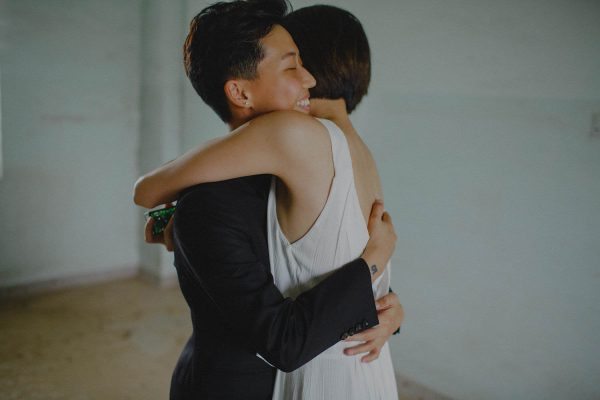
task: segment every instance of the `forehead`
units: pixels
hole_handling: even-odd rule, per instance
[[[276,62],[280,61],[282,57],[290,53],[298,53],[298,49],[290,34],[280,25],[275,25],[269,34],[264,37],[260,42],[265,54],[263,61],[267,61]]]

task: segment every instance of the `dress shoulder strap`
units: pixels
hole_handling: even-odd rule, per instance
[[[349,147],[344,133],[334,122],[327,119],[317,118],[326,128],[329,134],[331,142],[334,168],[336,178],[341,178],[342,176],[349,177],[353,182],[352,163]]]

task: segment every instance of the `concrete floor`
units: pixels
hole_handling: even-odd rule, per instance
[[[97,285],[64,290],[23,299],[3,300],[0,309],[0,398],[7,400],[94,399],[166,399],[172,370],[182,347],[191,332],[188,310],[178,288],[160,289],[140,279],[130,279]]]
[[[191,332],[188,310],[178,287],[160,288],[139,278],[133,278],[21,298],[0,300],[0,400],[36,400],[73,399],[81,400],[132,399],[167,399],[171,373],[180,351]],[[438,399],[442,397],[398,377],[401,400]]]

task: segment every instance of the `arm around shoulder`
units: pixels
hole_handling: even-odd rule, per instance
[[[187,187],[202,183],[220,181],[245,176],[264,174],[273,174],[285,180],[287,175],[297,167],[311,163],[311,158],[318,157],[314,150],[322,147],[319,137],[329,139],[322,133],[327,131],[318,121],[311,117],[295,111],[279,111],[260,116],[243,125],[226,136],[213,140],[190,151],[168,163],[143,176],[136,182],[134,190],[134,203],[149,208],[175,200],[179,192]]]

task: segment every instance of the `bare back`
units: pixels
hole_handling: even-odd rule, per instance
[[[326,147],[327,155],[323,161],[329,162],[329,156],[334,160],[335,176],[329,180],[323,175],[312,177],[320,184],[326,184],[325,189],[317,193],[317,201],[326,198],[325,204],[312,209],[311,220],[304,221],[291,218],[287,221],[292,223],[311,224],[310,229],[291,243],[280,225],[279,194],[276,190],[280,181],[272,181],[267,204],[267,234],[270,264],[274,282],[285,297],[295,298],[312,288],[341,266],[360,256],[369,240],[369,235],[365,218],[370,208],[370,202],[377,194],[376,189],[379,185],[374,164],[368,150],[356,133],[347,129],[345,133],[333,120],[319,119],[319,123],[325,127],[330,140]],[[388,345],[384,345],[377,360],[369,363],[361,362],[360,357],[348,357],[344,352],[349,343],[340,341],[297,370],[287,373],[277,372],[275,390],[277,398],[294,398],[298,397],[322,399],[337,398],[360,399],[395,399],[397,389]],[[372,286],[374,299],[380,298],[388,293],[390,281],[390,268],[385,268],[382,275],[374,281]],[[308,142],[309,155],[312,151],[312,138]],[[375,381],[364,377],[378,377]],[[301,218],[301,212],[294,215]],[[308,182],[312,189],[314,185]]]
[[[375,162],[369,149],[351,124],[349,120],[345,123],[341,122],[338,124],[344,133],[349,147],[352,160],[355,184],[361,208],[365,221],[367,221],[370,214],[373,203],[376,199],[383,200],[383,195],[380,177]]]
[[[328,133],[324,127],[319,136],[323,135],[323,140],[313,141],[309,153],[314,156],[305,162],[301,168],[295,168],[288,176],[285,182],[280,181],[277,187],[277,215],[280,227],[290,243],[297,241],[305,235],[315,223],[326,204],[334,175],[333,161]],[[354,175],[354,181],[362,213],[366,224],[374,201],[382,198],[381,184],[375,162],[368,148],[354,128],[349,119],[345,117],[331,119],[341,129],[347,141],[352,161],[352,167]]]

